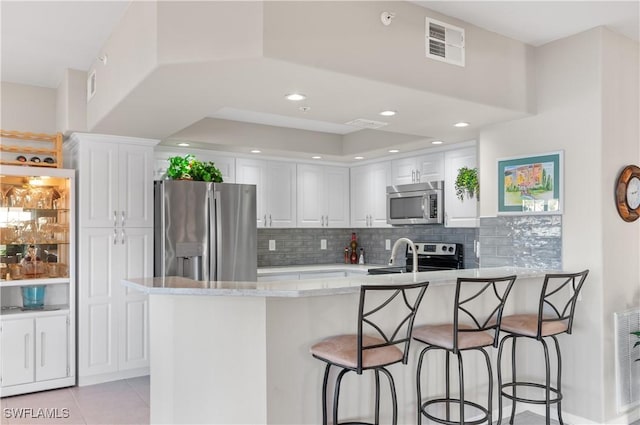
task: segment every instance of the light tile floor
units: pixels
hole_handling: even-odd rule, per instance
[[[74,387],[9,397],[0,399],[0,405],[2,413],[0,417],[0,425],[24,424],[40,425],[71,424],[85,425],[102,424],[127,424],[136,425],[149,424],[149,376],[82,387]],[[516,415],[515,425],[540,425],[545,423],[544,417],[528,411]],[[48,412],[58,417],[49,418],[37,417],[40,408],[44,409],[49,408]],[[23,414],[22,418],[13,417],[19,412]],[[503,419],[503,424],[508,423],[508,417]],[[552,425],[557,425],[558,421],[552,420]],[[631,425],[640,425],[639,420]],[[63,409],[68,409],[67,415]]]
[[[9,425],[18,424],[35,424],[39,425],[60,424],[149,424],[149,376],[82,387],[74,387],[15,396],[0,399],[1,412],[0,423]],[[46,409],[40,412],[39,408]],[[42,417],[46,415],[54,417]]]

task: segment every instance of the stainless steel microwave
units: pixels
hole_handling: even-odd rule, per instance
[[[435,181],[422,183],[390,186],[387,187],[387,223],[394,225],[419,224],[439,224],[443,223],[444,214],[443,211],[443,195],[444,181]]]

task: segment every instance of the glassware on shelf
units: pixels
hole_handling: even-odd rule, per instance
[[[9,274],[11,279],[14,280],[19,280],[24,278],[23,268],[21,264],[13,263],[15,264],[9,264]]]

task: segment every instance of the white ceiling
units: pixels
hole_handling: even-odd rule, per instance
[[[54,88],[58,86],[66,68],[88,70],[127,8],[129,1],[14,1],[0,0],[1,29],[1,52],[0,56],[2,81]],[[639,41],[640,0],[626,1],[415,1],[414,3],[532,45],[539,45],[601,25]],[[319,112],[331,110],[330,105],[323,104],[306,114],[297,110],[288,113],[282,106],[229,95],[235,102],[213,105],[201,105],[202,116],[339,134],[347,134],[355,130],[344,122],[354,118],[366,117],[364,106],[348,99],[338,103],[339,109],[348,111],[350,118],[345,120],[345,114]],[[432,122],[426,129],[417,127],[421,121],[404,112],[394,119],[399,133],[429,135],[440,138],[447,135]],[[276,89],[263,84],[250,91],[254,99],[263,97],[273,99],[277,96],[265,96]],[[496,119],[494,111],[475,111],[485,116],[478,121],[488,123]],[[163,123],[140,120],[139,125],[160,130]],[[398,97],[403,90],[394,89],[388,96]],[[449,112],[464,110],[460,105],[455,105]],[[438,124],[450,127],[450,122],[444,119]],[[152,108],[155,103],[150,95],[146,98]],[[347,86],[360,86],[368,82],[360,81]],[[177,115],[177,111],[168,110],[162,113]],[[123,117],[113,116],[113,120],[126,121]],[[152,136],[164,138],[173,133]],[[143,133],[145,129],[139,128],[136,134]],[[385,122],[383,117],[373,118]],[[388,131],[395,131],[390,125]],[[401,132],[399,125],[404,122]],[[454,119],[448,116],[441,118]]]
[[[98,55],[100,49],[123,14],[130,1],[12,1],[2,0],[0,4],[1,26],[1,77],[3,81],[53,88],[57,88],[66,67],[86,71]],[[635,40],[640,40],[640,0],[610,1],[478,1],[415,1],[415,3],[495,32],[536,46],[601,25]]]

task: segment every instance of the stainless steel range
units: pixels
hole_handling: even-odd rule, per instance
[[[463,256],[463,244],[432,242],[415,242],[417,258],[418,270],[420,272],[442,270],[464,269]],[[368,269],[368,274],[372,275],[379,274],[402,273],[411,272],[413,267],[413,251],[411,246],[407,244],[406,253],[406,266],[399,266]]]

